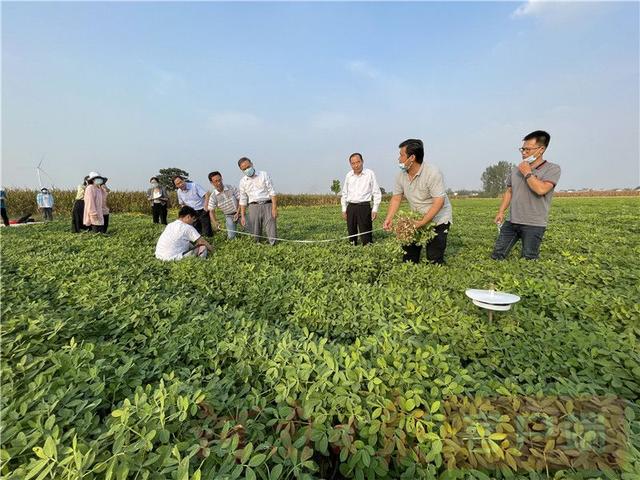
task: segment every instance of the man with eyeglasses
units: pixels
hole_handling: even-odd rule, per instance
[[[513,168],[507,180],[507,188],[494,221],[499,227],[499,234],[494,247],[492,258],[498,260],[504,259],[518,240],[522,241],[521,257],[532,260],[538,258],[540,247],[547,225],[548,215],[554,190],[561,175],[561,170],[559,165],[546,161],[543,156],[547,149],[550,141],[550,136],[547,132],[539,130],[531,133],[524,137],[523,146],[519,149],[522,156],[522,161],[518,166]],[[505,211],[509,206],[509,219],[505,221]]]

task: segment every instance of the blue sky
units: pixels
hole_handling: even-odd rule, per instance
[[[521,138],[532,130],[547,129],[553,137],[546,157],[564,168],[559,189],[633,187],[640,185],[639,82],[639,3],[580,2],[242,3],[2,3],[2,183],[6,186],[36,186],[35,166],[40,162],[57,187],[73,187],[91,169],[107,175],[114,189],[142,189],[160,167],[180,167],[190,172],[192,179],[206,186],[206,172],[219,169],[230,184],[241,177],[236,162],[242,155],[252,158],[257,168],[269,171],[279,192],[328,193],[332,178],[344,179],[351,151],[363,152],[366,167],[374,169],[382,186],[391,190],[397,169],[397,144],[407,138],[423,138],[427,149],[426,161],[441,167],[448,188],[481,188],[480,176],[486,166],[502,160],[518,162]]]

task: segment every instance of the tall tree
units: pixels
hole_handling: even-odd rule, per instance
[[[499,163],[490,166],[486,168],[481,177],[484,192],[488,195],[493,196],[498,196],[506,190],[506,180],[514,165],[505,161],[500,161]]]
[[[173,191],[176,189],[173,183],[173,176],[181,176],[185,178],[189,177],[189,173],[183,170],[178,168],[173,167],[171,168],[160,169],[157,176],[161,185],[165,186],[168,190]]]
[[[341,185],[339,180],[335,179],[334,179],[330,188],[332,192],[336,195],[337,195],[340,193]]]

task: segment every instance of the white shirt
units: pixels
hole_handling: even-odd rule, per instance
[[[159,238],[156,246],[155,257],[161,260],[177,260],[182,258],[192,247],[192,243],[199,239],[201,235],[194,227],[178,219],[167,225]]]
[[[250,177],[245,176],[240,180],[238,189],[240,196],[240,205],[245,207],[248,203],[255,202],[260,202],[265,201],[276,195],[271,179],[267,172],[259,171],[254,174],[254,176]]]
[[[197,184],[190,182],[185,182],[186,188],[188,188],[184,191],[178,188],[177,191],[178,200],[179,204],[184,205],[190,206],[196,210],[200,210],[204,209],[204,199],[206,192],[202,187]]]
[[[372,212],[377,212],[382,198],[381,190],[376,179],[374,172],[369,169],[363,169],[360,175],[356,175],[352,170],[347,173],[343,184],[341,201],[342,205],[342,211],[346,212],[348,203],[356,203],[369,202],[373,197],[373,203]]]

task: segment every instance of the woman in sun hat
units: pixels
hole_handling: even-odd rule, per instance
[[[94,171],[89,173],[87,181],[87,186],[85,190],[84,199],[85,204],[84,208],[83,223],[95,233],[104,233],[104,196],[101,187],[105,179],[99,173]]]

